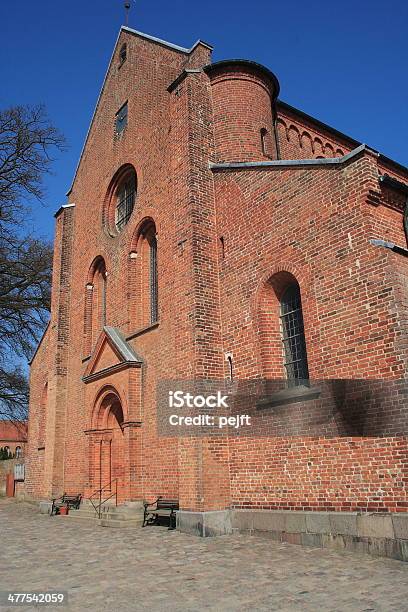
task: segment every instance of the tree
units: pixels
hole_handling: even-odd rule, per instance
[[[50,172],[52,163],[51,151],[65,149],[65,140],[61,133],[51,124],[44,107],[40,105],[32,107],[26,106],[17,106],[0,111],[0,417],[16,421],[26,419],[28,400],[28,385],[26,377],[19,363],[22,357],[30,357],[47,321],[50,301],[52,245],[25,232],[25,222],[31,201],[41,202],[44,196],[43,177]]]

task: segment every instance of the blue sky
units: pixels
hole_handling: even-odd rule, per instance
[[[408,4],[402,0],[389,2],[345,0],[341,3],[309,1],[294,2],[211,0],[204,2],[132,0],[129,26],[188,48],[200,37],[215,46],[213,59],[244,58],[260,62],[275,72],[281,82],[281,99],[312,115],[408,166],[408,99],[407,58]],[[54,175],[46,178],[47,195],[44,206],[33,209],[32,225],[38,235],[52,237],[54,224],[53,213],[65,200],[65,194],[70,185],[95,104],[120,26],[124,20],[123,0],[68,0],[64,2],[19,0],[20,2],[3,2],[0,11],[1,63],[2,85],[0,92],[0,106],[44,102],[56,126],[64,132],[69,142],[69,152],[59,155],[54,167]]]

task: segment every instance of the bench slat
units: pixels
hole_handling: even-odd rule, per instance
[[[175,529],[176,524],[175,521],[176,513],[179,509],[179,501],[176,499],[170,499],[158,498],[155,502],[149,503],[145,502],[143,526],[153,521],[157,521],[159,517],[169,517],[170,521],[169,529]]]

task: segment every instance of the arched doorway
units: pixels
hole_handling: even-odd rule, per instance
[[[95,404],[92,427],[92,435],[90,439],[90,488],[92,492],[103,488],[103,497],[108,497],[118,491],[118,502],[122,501],[125,484],[125,443],[123,431],[124,413],[122,403],[118,393],[111,387],[99,394]]]

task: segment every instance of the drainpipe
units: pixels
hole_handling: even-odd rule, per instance
[[[272,103],[273,128],[275,144],[277,160],[280,160],[281,158],[280,150],[278,133],[277,124],[277,98],[275,98]]]

